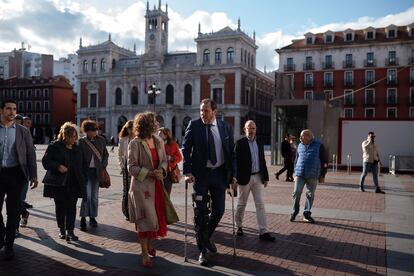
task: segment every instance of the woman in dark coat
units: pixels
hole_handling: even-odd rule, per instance
[[[45,177],[43,180],[44,186],[44,197],[49,197],[54,199],[57,224],[60,230],[59,237],[68,241],[75,241],[79,239],[74,233],[74,227],[76,216],[76,206],[78,198],[86,198],[85,172],[86,165],[83,159],[81,151],[76,143],[79,137],[76,125],[69,122],[65,122],[60,129],[57,140],[52,142],[48,147],[42,160],[43,167],[47,170]]]

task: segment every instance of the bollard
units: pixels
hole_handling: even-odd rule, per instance
[[[352,163],[352,156],[353,155],[349,154],[347,156],[347,172],[350,176],[351,172],[352,168],[351,169]]]
[[[332,157],[332,171],[334,174],[337,170],[337,159],[336,154],[333,154]]]

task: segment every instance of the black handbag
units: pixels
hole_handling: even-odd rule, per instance
[[[50,170],[48,170],[45,175],[42,182],[46,185],[49,186],[62,187],[66,185],[67,175],[67,173],[59,175],[55,173]]]

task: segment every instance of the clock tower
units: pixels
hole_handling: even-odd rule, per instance
[[[161,11],[161,0],[159,0],[158,10],[154,5],[154,10],[150,10],[148,0],[147,2],[147,6],[145,18],[146,19],[145,42],[145,54],[150,57],[162,57],[168,53],[168,20],[169,22],[168,13],[168,6],[165,7],[165,11]]]

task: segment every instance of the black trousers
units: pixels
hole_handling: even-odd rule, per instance
[[[57,224],[60,229],[73,230],[74,230],[76,215],[76,206],[78,198],[74,198],[69,196],[70,197],[62,198],[56,198],[54,199],[55,203],[55,209]]]
[[[14,243],[16,227],[19,219],[21,207],[21,194],[23,187],[25,179],[24,175],[19,166],[11,168],[1,168],[0,173],[0,239],[5,240],[5,245],[11,247]],[[6,227],[3,220],[2,211],[5,196],[7,196],[6,203],[7,220]]]
[[[124,215],[128,220],[129,218],[128,199],[128,193],[130,188],[131,176],[130,176],[126,165],[124,170],[123,177],[123,188],[122,207],[122,211]]]
[[[284,164],[283,168],[278,171],[277,174],[277,175],[281,175],[283,172],[287,171],[287,173],[286,178],[294,176],[293,175],[293,163],[291,159],[292,158],[284,158],[284,160],[283,164]]]

